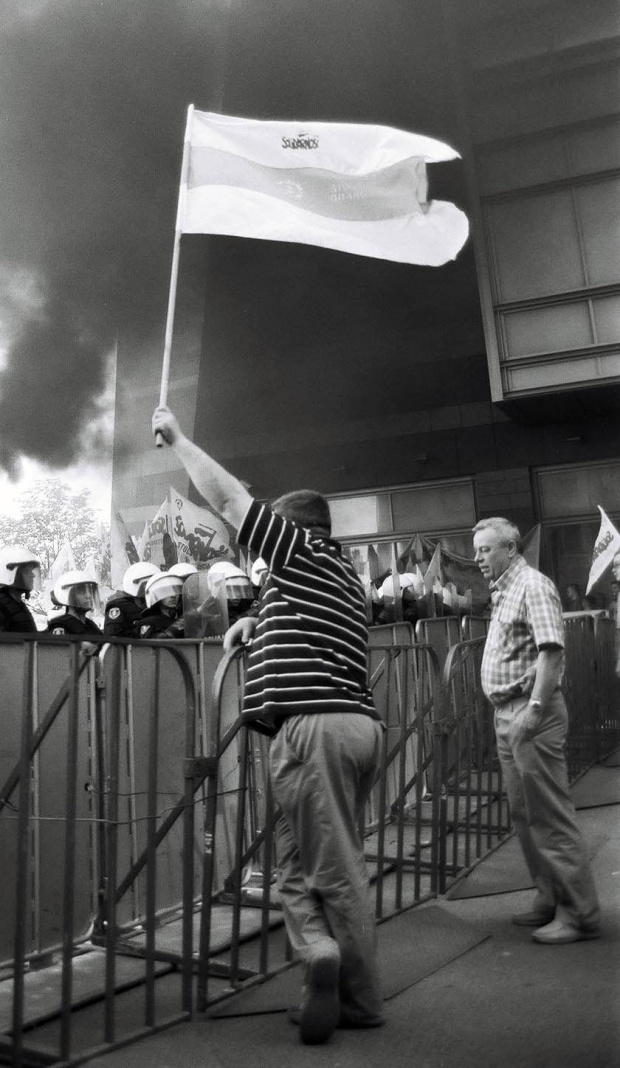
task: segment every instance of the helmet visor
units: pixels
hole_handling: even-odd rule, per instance
[[[40,565],[34,561],[20,564],[15,567],[15,576],[13,582],[13,586],[17,589],[27,592],[34,590],[41,591],[42,587]]]
[[[68,600],[67,602],[69,606],[87,611],[95,611],[99,612],[101,607],[98,588],[95,583],[80,583],[71,587],[68,592]]]
[[[157,579],[153,586],[146,591],[146,601],[148,608],[165,601],[168,607],[173,606],[178,600],[180,596],[182,587],[182,581],[177,577],[171,577],[169,581],[164,577]]]
[[[253,600],[254,595],[251,582],[249,578],[244,578],[240,577],[226,578],[225,585],[226,595],[227,599],[235,601],[239,600],[248,599]]]

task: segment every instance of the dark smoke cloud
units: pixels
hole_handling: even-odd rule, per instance
[[[0,152],[3,178],[0,205],[0,341],[7,349],[0,378],[0,465],[12,472],[21,454],[61,467],[77,458],[104,385],[106,359],[119,333],[129,329],[135,335],[161,342],[185,114],[189,102],[218,110],[218,83],[228,10],[233,0],[105,0],[14,0],[4,9],[0,40]]]

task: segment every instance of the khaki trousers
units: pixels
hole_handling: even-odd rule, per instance
[[[323,713],[294,716],[285,720],[270,746],[270,772],[274,795],[284,814],[276,828],[278,882],[288,935],[297,957],[306,963],[323,950],[339,949],[341,961],[340,980],[341,1009],[350,1017],[378,1016],[382,1002],[377,969],[375,917],[359,828],[367,800],[378,771],[381,752],[382,725],[363,714],[351,713]]]
[[[531,740],[524,740],[519,729],[519,715],[527,708],[528,698],[515,699],[495,710],[495,726],[499,756],[510,805],[512,819],[531,875],[537,889],[534,909],[543,910],[561,905],[576,925],[597,925],[599,917],[598,900],[583,838],[577,826],[574,806],[569,794],[565,752],[568,718],[564,697],[558,688],[544,711],[540,729]]]

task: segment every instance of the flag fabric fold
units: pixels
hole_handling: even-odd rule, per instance
[[[191,562],[200,567],[217,560],[227,560],[233,557],[230,534],[221,518],[208,509],[197,506],[170,486],[165,499],[152,520],[147,522],[140,542],[140,551],[143,558],[165,569],[178,562]]]
[[[253,120],[190,109],[186,142],[189,158],[179,200],[177,230],[183,233],[208,233],[311,244],[351,253],[405,263],[438,266],[456,257],[468,235],[468,217],[452,203],[428,199],[427,165],[459,158],[457,151],[436,139],[388,127],[359,124],[312,122],[306,123]]]
[[[597,505],[601,516],[601,524],[593,550],[592,561],[586,592],[586,596],[612,562],[616,553],[620,551],[620,533],[615,527],[601,506]]]

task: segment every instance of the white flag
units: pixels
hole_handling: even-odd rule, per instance
[[[200,567],[219,559],[229,559],[233,556],[229,534],[223,521],[210,510],[193,504],[171,486],[164,501],[153,518],[147,523],[141,542],[141,556],[166,570],[177,562],[191,562]]]
[[[54,586],[58,579],[68,571],[77,569],[72,548],[70,541],[67,538],[60,548],[58,553],[50,567],[48,579],[50,588]]]
[[[123,576],[129,566],[140,559],[132,537],[127,528],[121,513],[112,511],[111,520],[110,550],[111,554],[111,583],[114,588],[121,588]]]
[[[168,513],[170,525],[170,532],[179,562],[191,562],[199,566],[219,560],[232,559],[233,553],[230,543],[230,536],[221,518],[208,509],[195,505],[170,486],[168,494]]]
[[[592,555],[592,562],[586,591],[586,595],[611,563],[616,553],[620,551],[620,534],[611,521],[601,506],[599,504],[598,508],[601,514],[601,524]]]
[[[311,244],[365,256],[406,263],[437,266],[455,258],[468,236],[468,217],[452,203],[427,199],[427,164],[459,158],[459,154],[448,145],[428,137],[388,127],[345,123],[260,121],[189,109],[186,139],[186,165],[180,191],[177,230],[186,233],[208,233]]]

